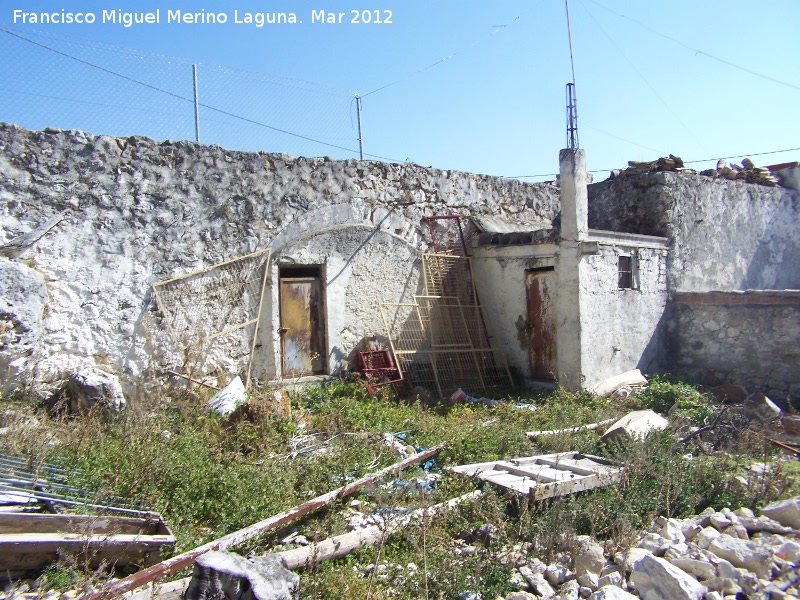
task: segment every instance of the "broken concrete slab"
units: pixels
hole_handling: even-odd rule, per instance
[[[634,388],[643,386],[648,383],[647,379],[642,375],[639,369],[635,369],[606,379],[590,387],[587,391],[593,394],[601,396],[605,396],[613,394],[622,387]]]
[[[262,557],[251,562],[238,554],[221,551],[211,551],[201,556],[196,560],[192,579],[184,595],[184,600],[292,600],[297,597],[299,589],[299,576],[285,568],[275,557]]]
[[[607,440],[617,438],[621,436],[631,439],[644,439],[650,431],[662,430],[666,429],[669,424],[668,420],[651,410],[644,410],[630,412],[611,426],[600,439]]]

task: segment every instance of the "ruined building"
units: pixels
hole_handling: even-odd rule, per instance
[[[562,150],[560,187],[400,164],[229,151],[188,142],[157,142],[143,137],[117,138],[54,130],[35,132],[0,123],[0,317],[0,362],[6,390],[22,385],[43,386],[87,365],[118,375],[129,394],[142,382],[174,371],[223,385],[236,373],[261,383],[313,374],[336,374],[351,367],[357,348],[390,342],[381,304],[407,305],[426,294],[422,257],[433,252],[429,223],[437,215],[459,215],[488,335],[512,371],[527,379],[556,379],[569,388],[585,387],[625,370],[670,371],[746,385],[779,398],[800,390],[800,291],[799,190],[678,172],[648,172],[586,186],[583,151]],[[789,167],[785,184],[797,175]]]

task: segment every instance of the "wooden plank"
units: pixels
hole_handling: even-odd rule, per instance
[[[435,455],[444,448],[442,444],[387,467],[283,512],[179,555],[112,583],[99,591],[85,596],[83,600],[95,600],[118,597],[124,593],[142,586],[157,578],[173,573],[193,564],[198,556],[212,550],[222,550],[235,546],[303,516],[351,494],[389,473],[423,461]]]
[[[18,513],[4,515],[0,523],[0,534],[69,533],[84,534],[89,533],[96,534],[121,534],[152,535],[156,534],[171,535],[169,530],[160,518],[152,519],[145,519],[108,516]]]

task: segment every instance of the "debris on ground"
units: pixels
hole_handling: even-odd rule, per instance
[[[669,421],[652,410],[643,410],[639,411],[632,411],[614,423],[605,433],[601,438],[601,440],[617,439],[621,436],[629,439],[643,439],[652,431],[659,431],[667,429],[669,425]]]
[[[223,416],[231,415],[239,406],[246,401],[246,394],[244,385],[240,377],[236,376],[228,385],[218,392],[208,402],[209,409]]]
[[[299,592],[299,576],[284,567],[280,561],[271,556],[259,557],[249,560],[237,554],[229,552],[211,551],[201,556],[196,560],[192,577],[184,595],[184,600],[212,600],[218,598],[238,598],[250,600],[294,600]]]
[[[575,433],[588,430],[593,430],[618,420],[615,417],[598,422],[571,428],[552,430],[540,430],[527,432],[526,435],[531,438],[549,436],[559,435],[567,433]]]
[[[251,539],[306,515],[353,493],[393,472],[424,461],[439,453],[445,446],[441,445],[413,455],[379,471],[366,475],[361,478],[292,508],[181,554],[172,557],[162,562],[129,576],[111,583],[101,590],[85,596],[85,600],[100,600],[104,598],[116,597],[146,585],[156,579],[176,572],[195,563],[198,557],[213,550],[222,550],[239,545]]]
[[[472,404],[482,404],[489,407],[497,406],[500,402],[500,401],[483,397],[477,398],[468,395],[460,388],[449,397],[449,403],[452,404],[460,403],[464,402]]]
[[[135,506],[120,498],[107,498],[102,502],[95,499],[93,494],[69,485],[64,470],[55,465],[43,463],[33,470],[26,459],[0,453],[0,510],[2,525],[0,529],[0,571],[14,571],[37,568],[42,564],[73,555],[90,555],[88,562],[96,568],[103,562],[120,566],[158,562],[162,551],[171,549],[176,541],[169,528],[158,514],[145,507]]]
[[[598,487],[609,485],[619,479],[623,469],[621,464],[601,457],[575,452],[562,453],[524,457],[502,461],[493,461],[452,467],[451,471],[480,479],[534,498],[538,500],[566,495]]]
[[[126,407],[126,400],[119,380],[117,376],[93,366],[88,366],[76,370],[68,374],[65,380],[58,384],[54,393],[45,401],[45,405],[54,410],[65,410],[72,414],[83,414],[91,410],[96,406],[112,413],[118,413]]]
[[[639,369],[635,369],[606,379],[588,388],[588,392],[598,396],[607,396],[616,395],[618,391],[623,398],[636,391],[641,390],[648,382]]]

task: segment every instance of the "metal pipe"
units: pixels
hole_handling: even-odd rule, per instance
[[[197,68],[197,64],[192,64],[193,77],[194,99],[195,127],[195,132],[196,142],[200,143],[199,106],[198,85]]]

